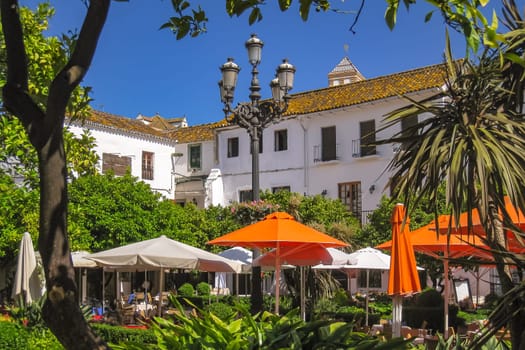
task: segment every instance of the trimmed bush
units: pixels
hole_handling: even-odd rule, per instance
[[[29,334],[28,329],[24,327],[12,322],[0,322],[0,349],[28,349],[28,344]]]
[[[189,283],[184,283],[177,289],[178,295],[178,296],[183,297],[191,297],[195,295],[195,291],[193,285],[192,285]]]
[[[219,318],[224,321],[228,321],[234,314],[234,312],[231,306],[220,302],[215,302],[217,303],[212,303],[206,306],[206,311],[211,313],[218,317]]]
[[[209,284],[205,282],[199,282],[196,286],[196,290],[198,295],[202,296],[206,296],[210,295],[211,291],[211,288]]]
[[[155,335],[153,331],[149,329],[139,329],[127,328],[119,326],[116,326],[105,324],[94,323],[90,325],[94,331],[107,342],[113,344],[117,344],[125,342],[134,342],[144,344],[156,344],[157,340]]]

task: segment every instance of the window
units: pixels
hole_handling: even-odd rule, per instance
[[[275,187],[272,187],[272,193],[274,193],[274,194],[279,192],[284,191],[290,192],[291,189],[290,186],[279,186]]]
[[[401,119],[401,128],[402,134],[404,137],[408,137],[412,135],[413,133],[410,129],[417,125],[418,121],[418,116],[416,115],[411,115],[411,116],[404,118]]]
[[[154,153],[150,152],[143,151],[142,154],[142,179],[149,180],[153,180],[154,157]]]
[[[321,160],[324,161],[337,160],[336,132],[336,126],[327,127],[321,128],[322,145],[321,148]]]
[[[360,182],[359,182],[349,182],[338,184],[338,197],[345,206],[348,211],[352,213],[354,217],[360,221],[362,220],[361,216],[362,212],[361,184]]]
[[[381,275],[381,271],[379,270],[361,270],[359,271],[359,275],[358,282],[359,288],[381,288],[382,286]],[[368,273],[368,279],[367,276],[367,271]],[[368,287],[367,284],[367,279],[368,281]]]
[[[277,151],[283,151],[287,150],[287,130],[285,129],[283,130],[276,130],[274,136],[275,138],[274,143],[274,150]]]
[[[372,155],[376,154],[376,147],[374,144],[376,140],[375,135],[375,120],[365,121],[360,123],[360,134],[361,138],[360,141],[361,147],[360,149],[361,157]]]
[[[188,152],[189,158],[188,165],[190,169],[201,169],[201,144],[190,144],[192,145],[188,145]]]
[[[417,115],[413,115],[406,118],[402,118],[401,121],[401,133],[402,137],[407,138],[407,141],[402,144],[400,148],[405,148],[412,138],[413,138],[418,135],[418,128],[417,130],[416,126],[418,123],[418,117]]]
[[[234,157],[238,157],[239,153],[239,141],[238,137],[234,137],[236,138],[228,138],[227,145],[228,149],[227,150],[227,157],[230,158]]]
[[[106,173],[111,170],[115,175],[120,176],[125,175],[127,171],[131,171],[131,157],[127,156],[122,156],[114,154],[107,153],[103,153],[102,160],[102,173]]]
[[[253,200],[253,195],[252,190],[241,190],[239,193],[239,201],[240,203],[245,202],[249,202]]]

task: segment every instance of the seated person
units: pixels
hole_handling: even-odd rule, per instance
[[[132,304],[135,300],[135,292],[133,289],[133,291],[129,296],[127,302],[128,304]]]

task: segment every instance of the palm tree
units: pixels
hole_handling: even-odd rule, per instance
[[[522,233],[511,223],[505,210],[504,196],[508,195],[514,205],[523,211],[525,207],[525,126],[523,113],[525,26],[513,0],[503,1],[505,24],[509,31],[503,35],[504,39],[498,48],[485,47],[477,60],[468,59],[457,61],[452,60],[449,44],[445,51],[446,82],[441,92],[423,101],[409,100],[409,105],[386,115],[385,128],[398,127],[403,120],[409,121],[419,117],[418,121],[382,143],[399,143],[402,150],[396,154],[389,166],[393,174],[391,183],[394,190],[393,197],[404,199],[408,213],[422,197],[431,198],[434,208],[438,208],[438,188],[441,183],[446,182],[446,199],[451,211],[451,219],[448,226],[449,234],[459,220],[459,216],[462,211],[475,208],[479,211],[481,222],[486,233],[486,243],[491,248],[504,293],[506,298],[491,318],[493,328],[485,337],[491,336],[500,326],[509,325],[513,349],[525,349],[525,286],[512,281],[509,265],[514,265],[521,269],[525,267],[525,258],[521,255],[511,253],[508,248],[506,232],[511,232],[521,237]],[[473,222],[469,217],[469,228]]]

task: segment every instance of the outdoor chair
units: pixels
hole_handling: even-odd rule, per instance
[[[121,309],[119,310],[121,319],[124,325],[129,324],[134,324],[135,322],[135,313],[136,313],[134,305],[123,305]]]

